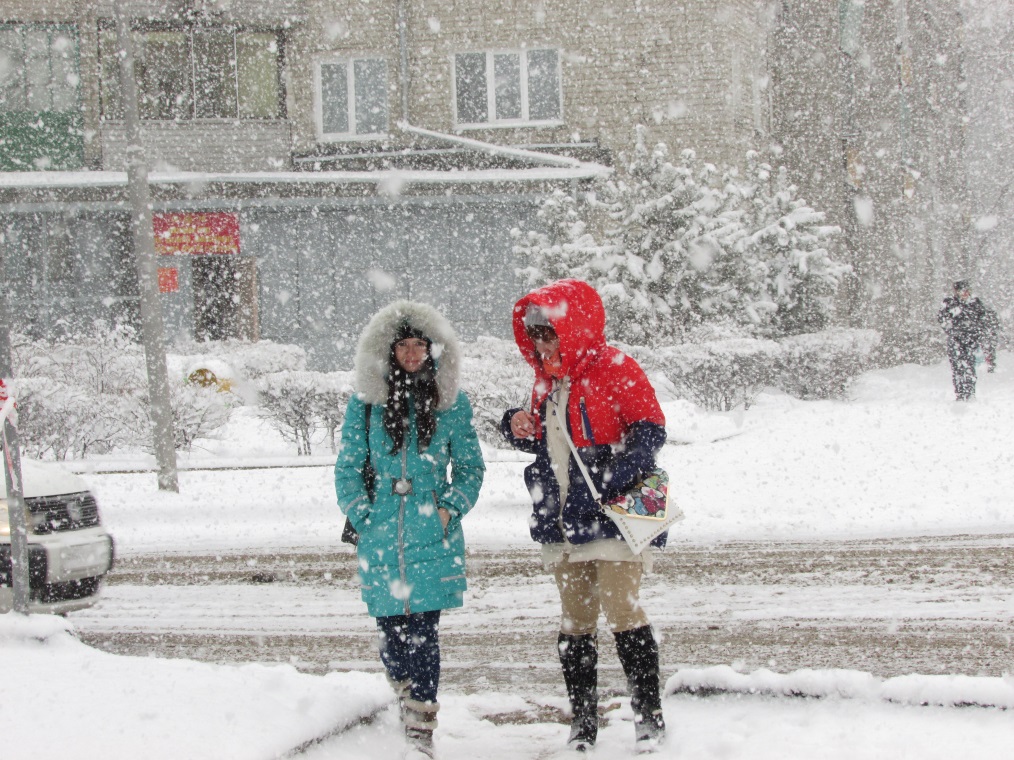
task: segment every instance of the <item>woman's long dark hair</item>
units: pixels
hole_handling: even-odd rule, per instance
[[[395,345],[407,337],[418,337],[430,343],[429,339],[414,329],[411,334],[403,335],[402,330],[391,345],[389,358],[388,395],[383,414],[384,427],[394,443],[391,453],[397,453],[405,444],[405,433],[409,424],[409,398],[413,400],[416,414],[419,451],[426,450],[436,430],[435,412],[439,400],[435,363],[428,347],[426,359],[423,365],[417,372],[409,374],[400,367],[395,356]]]

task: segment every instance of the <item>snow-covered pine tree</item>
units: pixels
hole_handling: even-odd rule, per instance
[[[587,230],[586,218],[593,211],[589,206],[579,207],[577,199],[561,190],[556,190],[543,201],[537,215],[541,229],[524,231],[515,228],[511,233],[515,240],[514,251],[519,257],[522,265],[517,271],[529,287],[535,287],[567,277],[586,278],[589,262],[602,253],[595,239]]]
[[[851,270],[850,266],[834,260],[829,249],[841,229],[824,223],[825,215],[811,208],[804,199],[797,197],[798,188],[790,183],[784,166],[774,169],[755,152],[747,153],[746,177],[737,183],[734,178],[730,183],[730,195],[742,216],[740,220],[746,232],[734,241],[733,248],[739,261],[738,267],[743,315],[766,335],[779,336],[819,331],[826,326],[833,312],[833,298],[839,284]]]
[[[699,165],[692,149],[683,151],[678,165],[670,161],[668,146],[661,142],[649,150],[644,127],[637,127],[632,151],[620,154],[616,177],[600,182],[582,203],[559,190],[551,194],[539,211],[539,231],[514,231],[515,249],[524,263],[519,272],[532,288],[563,277],[578,277],[592,284],[602,295],[609,317],[610,336],[628,344],[652,345],[677,342],[703,321],[732,313],[737,291],[729,286],[727,271],[731,265],[729,241],[738,231],[738,221],[725,212],[725,191],[715,182],[716,168],[709,164]],[[592,229],[603,230],[598,241]]]
[[[606,305],[612,337],[631,346],[681,343],[702,325],[711,323],[738,324],[749,332],[772,337],[821,329],[831,313],[833,293],[850,268],[833,260],[827,248],[839,229],[823,224],[824,216],[798,198],[783,169],[775,172],[753,152],[748,154],[745,178],[732,168],[720,176],[714,165],[699,163],[693,150],[683,150],[678,164],[671,162],[664,142],[648,150],[645,129],[638,126],[633,150],[619,155],[616,176],[602,182],[581,202],[560,190],[552,194],[539,210],[540,230],[515,233],[515,249],[525,265],[519,270],[532,288],[568,276],[584,279],[599,291]],[[602,230],[597,240],[591,230]]]
[[[683,150],[678,166],[669,160],[669,149],[663,142],[648,151],[644,127],[637,127],[634,151],[620,156],[618,179],[604,183],[598,203],[608,212],[611,224],[606,233],[608,255],[589,266],[597,276],[592,282],[603,295],[618,338],[628,343],[646,345],[681,342],[686,334],[703,321],[728,312],[729,294],[722,273],[728,262],[727,238],[735,231],[737,222],[725,213],[726,200],[723,189],[715,184],[716,169],[710,164],[699,165],[693,150]]]
[[[636,130],[635,143],[632,152],[619,154],[618,176],[605,182],[597,196],[599,207],[607,212],[610,222],[605,234],[607,254],[594,263],[589,281],[601,293],[610,318],[611,332],[621,340],[632,344],[649,345],[657,338],[671,333],[673,320],[673,282],[671,276],[674,239],[678,239],[678,231],[687,224],[686,215],[679,213],[697,199],[691,180],[689,189],[687,173],[669,163],[667,146],[660,144],[650,151],[645,142],[645,129],[639,126]]]

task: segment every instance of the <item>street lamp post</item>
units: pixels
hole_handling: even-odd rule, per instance
[[[140,296],[141,335],[145,354],[152,425],[153,446],[158,468],[158,485],[160,490],[179,492],[172,416],[169,398],[168,374],[166,365],[163,317],[159,300],[157,262],[154,239],[146,159],[141,139],[130,20],[124,7],[124,0],[117,0],[116,9],[118,44],[120,52],[120,79],[125,115],[128,192],[131,204],[135,259]]]
[[[3,279],[4,268],[0,249],[0,308],[0,432],[7,490],[7,505],[11,544],[11,578],[14,612],[27,614],[30,596],[27,516],[23,496],[19,444],[16,427],[13,421],[14,411],[14,398],[9,396],[2,379],[12,377],[13,372],[9,333],[9,306],[7,302],[10,289]]]

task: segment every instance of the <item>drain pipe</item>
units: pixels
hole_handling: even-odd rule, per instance
[[[504,146],[455,135],[446,134],[413,126],[406,122],[402,122],[397,125],[403,131],[463,147],[467,149],[492,155],[508,157],[529,161],[541,165],[560,168],[579,169],[583,168],[598,172],[612,173],[610,170],[595,164],[586,163],[574,158],[518,148]]]
[[[398,0],[397,17],[397,22],[399,41],[400,60],[399,67],[399,81],[400,85],[402,121],[407,123],[409,119],[409,100],[408,87],[409,83],[408,66],[407,33],[406,6],[407,0]]]

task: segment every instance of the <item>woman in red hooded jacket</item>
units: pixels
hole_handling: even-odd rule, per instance
[[[537,457],[525,470],[525,480],[533,501],[531,537],[542,545],[544,564],[554,572],[562,603],[559,653],[573,716],[568,746],[581,750],[594,746],[597,734],[597,626],[600,609],[606,615],[630,689],[638,750],[651,749],[664,739],[665,728],[660,701],[658,647],[648,619],[638,600],[642,573],[650,567],[650,549],[635,555],[593,495],[572,456],[568,434],[603,499],[626,492],[655,466],[655,457],[665,440],[664,417],[652,386],[636,361],[605,343],[605,311],[600,296],[589,284],[577,280],[561,280],[527,294],[514,306],[513,331],[521,353],[536,372],[530,409],[509,409],[505,414],[500,429],[510,444]],[[663,533],[652,545],[663,546],[666,538]]]

